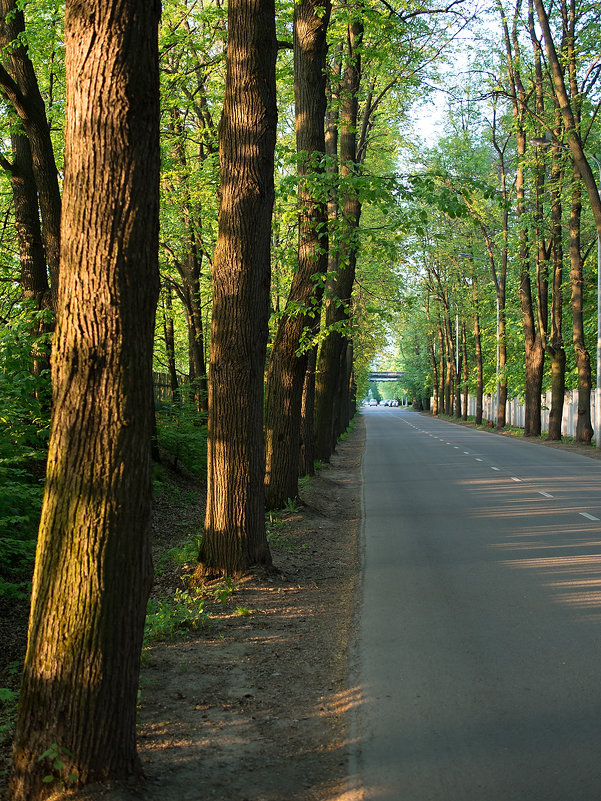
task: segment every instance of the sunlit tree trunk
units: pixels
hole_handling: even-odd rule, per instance
[[[301,436],[301,405],[307,365],[307,344],[302,342],[302,336],[309,334],[321,312],[321,302],[328,257],[326,206],[311,186],[324,171],[322,158],[325,150],[324,124],[326,108],[325,70],[327,45],[326,34],[330,13],[330,0],[301,0],[294,8],[294,61],[296,140],[298,159],[298,199],[299,231],[298,262],[284,314],[279,321],[271,353],[266,385],[265,424],[266,454],[265,491],[267,508],[281,508],[288,498],[297,498]]]
[[[592,383],[590,354],[585,344],[583,290],[584,286],[583,263],[581,248],[580,220],[582,211],[580,181],[580,175],[574,167],[570,221],[570,270],[572,325],[572,335],[578,378],[578,407],[576,431],[576,441],[586,444],[590,444],[594,433],[591,421],[591,395]]]
[[[46,774],[77,775],[79,783],[136,775],[140,768],[136,751],[136,699],[145,610],[152,574],[149,539],[151,503],[152,353],[158,282],[158,43],[159,3],[146,0],[111,2],[67,0],[65,33],[67,90],[66,131],[66,166],[62,228],[61,280],[53,362],[53,414],[46,487],[37,550],[28,643],[16,728],[10,798],[14,801],[37,801],[53,794],[56,786],[42,782]],[[53,759],[38,759],[53,744],[65,768],[52,768]]]
[[[269,308],[271,219],[274,197],[274,152],[277,117],[275,83],[276,36],[274,0],[230,0],[228,7],[228,36],[225,98],[220,130],[221,196],[218,237],[213,262],[213,306],[209,382],[207,505],[204,534],[199,555],[198,577],[219,574],[241,575],[254,566],[270,565],[271,558],[265,532],[264,487],[263,393]]]
[[[340,422],[339,416],[340,400],[337,394],[342,387],[341,372],[344,362],[346,338],[340,327],[349,320],[349,309],[355,274],[357,254],[356,232],[359,225],[361,209],[357,188],[352,183],[359,170],[357,159],[358,96],[361,77],[361,48],[364,28],[361,20],[356,19],[348,26],[346,59],[341,92],[340,129],[340,175],[343,188],[340,194],[340,205],[343,231],[342,240],[333,246],[339,249],[337,274],[330,277],[325,308],[325,324],[328,332],[319,352],[316,380],[315,414],[316,418],[316,457],[327,462],[335,448]]]
[[[462,419],[467,421],[468,415],[469,391],[469,369],[467,347],[467,337],[466,324],[464,319],[462,319],[461,330],[462,354],[463,376],[463,398]]]

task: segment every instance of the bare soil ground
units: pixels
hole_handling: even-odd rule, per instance
[[[281,520],[272,527],[272,555],[279,574],[254,576],[237,583],[226,603],[211,603],[210,623],[204,629],[152,645],[145,651],[140,680],[138,747],[146,779],[135,785],[90,786],[83,791],[66,791],[59,797],[82,801],[341,801],[347,796],[348,708],[356,701],[348,684],[349,641],[352,635],[358,574],[358,549],[360,518],[360,464],[365,436],[362,418],[326,467],[303,488],[300,507],[280,514]],[[202,525],[203,501],[199,497],[196,502],[174,507],[172,499],[156,503],[154,522],[155,563],[162,563],[162,554],[180,540],[186,527]],[[191,569],[171,566],[160,571],[154,593],[163,597],[182,585],[182,575]],[[20,617],[18,638],[21,648],[24,634]],[[182,480],[182,494],[191,490]]]

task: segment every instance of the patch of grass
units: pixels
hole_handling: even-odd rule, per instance
[[[271,512],[266,516],[266,528],[267,540],[270,547],[280,548],[287,551],[291,551],[293,547],[293,543],[289,533],[287,525],[277,513]]]
[[[188,531],[186,540],[181,544],[166,551],[159,557],[154,571],[159,575],[170,565],[181,567],[197,561],[202,535],[200,531],[195,530]]]
[[[225,605],[234,592],[235,588],[232,577],[226,576],[223,580],[213,591],[213,596],[218,603]]]
[[[4,687],[0,687],[0,744],[10,741],[13,735],[19,691]]]
[[[234,616],[243,617],[247,617],[251,615],[251,610],[246,607],[242,606],[239,606],[235,608],[233,612]]]
[[[147,645],[152,642],[171,639],[185,631],[202,629],[208,623],[208,614],[205,609],[205,603],[200,591],[195,589],[176,589],[173,597],[166,599],[150,599],[148,603],[144,635],[144,644]]]

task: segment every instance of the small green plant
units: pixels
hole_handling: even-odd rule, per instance
[[[9,739],[12,735],[16,713],[17,702],[18,698],[18,692],[5,687],[0,687],[0,743]]]
[[[215,600],[224,605],[226,604],[228,600],[234,592],[234,584],[232,578],[227,575],[222,582],[215,588],[214,593]]]
[[[288,498],[285,503],[284,507],[287,512],[292,514],[298,511],[299,506],[299,502],[298,498]]]
[[[208,622],[208,615],[204,608],[204,601],[200,595],[200,590],[187,590],[177,589],[172,598],[164,599],[149,599],[145,627],[145,644],[155,641],[169,639],[186,630],[196,630],[203,627]]]
[[[64,789],[67,784],[72,784],[78,780],[78,774],[66,771],[66,763],[72,759],[73,755],[69,750],[56,744],[53,744],[38,757],[37,761],[40,762],[47,760],[49,764],[49,768],[50,772],[42,778],[42,782],[46,784],[54,784],[59,789]]]
[[[292,541],[288,533],[288,529],[286,524],[279,515],[269,512],[266,518],[266,536],[270,547],[279,547],[289,551],[292,550]]]
[[[251,615],[251,610],[245,607],[241,606],[235,608],[233,612],[234,616],[243,617],[247,617]]]
[[[175,565],[179,567],[196,562],[200,548],[202,533],[196,530],[188,531],[186,540],[180,545],[170,549],[161,555],[157,563],[156,568],[157,575],[163,572],[168,565]]]

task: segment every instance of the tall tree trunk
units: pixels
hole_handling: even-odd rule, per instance
[[[438,416],[439,412],[439,389],[438,385],[439,381],[438,376],[438,370],[436,356],[433,343],[429,340],[428,347],[428,351],[430,355],[432,370],[433,401],[431,410],[433,416]]]
[[[159,165],[158,42],[159,3],[147,1],[67,0],[65,34],[67,87],[65,200],[62,227],[61,279],[53,369],[53,414],[46,487],[38,540],[28,644],[16,728],[10,796],[13,801],[38,801],[55,793],[53,785],[42,782],[46,774],[77,775],[79,783],[136,775],[140,769],[135,745],[138,674],[147,598],[152,576],[150,548],[152,395],[152,352],[158,284],[158,187]],[[53,768],[53,758],[39,758],[54,743],[64,768]]]
[[[544,352],[532,295],[532,285],[530,273],[530,247],[526,219],[526,202],[524,172],[526,148],[526,137],[524,115],[527,104],[526,93],[519,71],[520,54],[518,32],[518,23],[521,0],[517,0],[514,15],[513,29],[510,35],[504,11],[499,0],[498,5],[501,16],[506,53],[508,77],[511,93],[512,109],[515,133],[517,142],[517,164],[515,184],[517,222],[520,227],[519,240],[520,301],[524,336],[525,370],[525,436],[539,436],[541,432],[541,396],[544,360]]]
[[[448,414],[448,398],[446,390],[447,385],[445,377],[445,373],[447,361],[446,349],[445,344],[445,339],[440,318],[438,320],[437,329],[439,344],[439,369],[438,373],[439,387],[439,403],[440,413],[444,414]]]
[[[325,68],[327,47],[326,36],[330,13],[330,0],[302,0],[294,7],[294,59],[296,142],[298,158],[298,225],[299,231],[298,262],[284,314],[280,319],[272,348],[266,386],[265,425],[266,453],[265,494],[267,508],[281,508],[288,498],[297,498],[301,436],[301,405],[307,365],[307,345],[301,341],[320,314],[323,291],[323,282],[327,269],[327,215],[325,205],[310,186],[323,171],[323,155],[325,151],[324,123],[326,108]]]
[[[209,378],[209,388],[207,504],[204,534],[199,555],[198,577],[217,574],[241,575],[256,565],[271,565],[271,557],[265,533],[264,490],[263,390],[269,312],[271,220],[274,197],[274,153],[277,117],[275,83],[276,38],[274,0],[230,0],[228,7],[228,41],[225,97],[220,129],[221,198],[219,217],[219,231],[213,262],[213,308]]]
[[[57,171],[46,111],[32,63],[27,52],[24,16],[15,0],[0,0],[0,18],[4,31],[1,38],[13,44],[4,46],[6,68],[0,66],[0,85],[20,119],[30,143],[33,169],[42,221],[42,234],[50,276],[50,284],[54,306],[58,295],[58,285],[60,248],[61,202]]]
[[[187,251],[183,264],[178,265],[182,281],[182,299],[185,309],[188,332],[188,350],[189,378],[194,402],[198,411],[206,413],[208,409],[208,383],[204,347],[204,329],[200,289],[201,263],[201,256],[198,251],[194,236],[188,228],[187,243]]]
[[[9,164],[0,156],[0,164],[9,171],[13,198],[15,224],[19,249],[20,265],[20,285],[23,298],[32,304],[36,311],[48,310],[54,308],[48,281],[45,255],[40,226],[36,185],[32,167],[31,152],[28,137],[13,131],[11,136],[13,163]],[[50,369],[50,345],[40,338],[36,340],[33,354],[32,371],[36,376]],[[49,334],[54,328],[53,320],[38,315],[32,325],[32,330],[35,335]]]
[[[577,368],[578,404],[576,431],[576,441],[590,445],[594,432],[591,417],[591,397],[592,383],[590,354],[586,346],[584,330],[583,261],[581,247],[581,218],[582,214],[581,179],[577,166],[574,166],[572,177],[571,206],[569,226],[570,238],[569,251],[570,267],[572,329],[572,338]],[[575,0],[560,3],[564,25],[563,57],[566,68],[575,124],[580,132],[582,119],[581,109],[583,97],[580,91],[578,80],[575,27],[577,14]]]
[[[184,232],[183,241],[183,255],[175,260],[175,264],[181,278],[181,286],[178,291],[185,309],[188,332],[189,378],[192,396],[198,412],[206,413],[208,409],[208,385],[204,347],[204,329],[202,315],[201,284],[202,254],[201,238],[198,229],[200,225],[200,203],[193,202],[190,184],[190,176],[184,138],[185,134],[184,126],[180,113],[175,109],[171,109],[171,128],[175,142],[174,152],[181,171],[181,185],[183,196],[181,211]],[[204,144],[201,149],[204,154]]]
[[[314,428],[313,424],[314,418],[315,376],[317,357],[317,347],[312,347],[308,354],[307,365],[304,381],[301,406],[301,446],[299,464],[299,475],[315,475],[315,459]]]
[[[357,251],[356,234],[359,224],[361,205],[353,180],[359,171],[357,154],[358,95],[361,77],[361,47],[363,35],[363,22],[355,19],[347,28],[347,51],[341,95],[340,126],[340,174],[343,187],[341,194],[341,210],[343,234],[343,241],[333,246],[339,248],[337,275],[330,280],[328,295],[325,305],[325,323],[328,333],[319,353],[316,377],[316,456],[320,459],[327,462],[335,448],[338,423],[339,399],[336,394],[342,385],[340,374],[345,345],[345,337],[340,328],[349,318],[349,309],[355,274]]]
[[[463,373],[463,403],[462,418],[465,422],[468,417],[469,389],[469,369],[467,347],[467,334],[465,320],[462,318],[461,335],[462,351]]]
[[[551,218],[551,238],[553,273],[552,282],[551,334],[546,346],[551,362],[551,388],[552,396],[548,436],[549,440],[560,440],[565,398],[565,382],[566,356],[562,333],[563,313],[563,263],[564,259],[563,246],[561,188],[561,152],[559,148],[553,148],[553,166],[551,176],[551,195],[552,199]],[[559,126],[555,131],[559,134]]]
[[[180,400],[179,389],[176,365],[175,350],[175,345],[174,324],[172,302],[172,293],[170,284],[166,282],[163,288],[163,323],[165,344],[168,370],[172,399],[175,403]]]
[[[591,395],[592,383],[590,355],[585,343],[583,289],[584,285],[583,266],[580,238],[582,205],[581,200],[580,175],[574,166],[572,189],[572,200],[569,226],[570,230],[570,277],[571,287],[572,337],[577,368],[578,404],[576,431],[576,442],[590,444],[594,433],[591,421]]]

